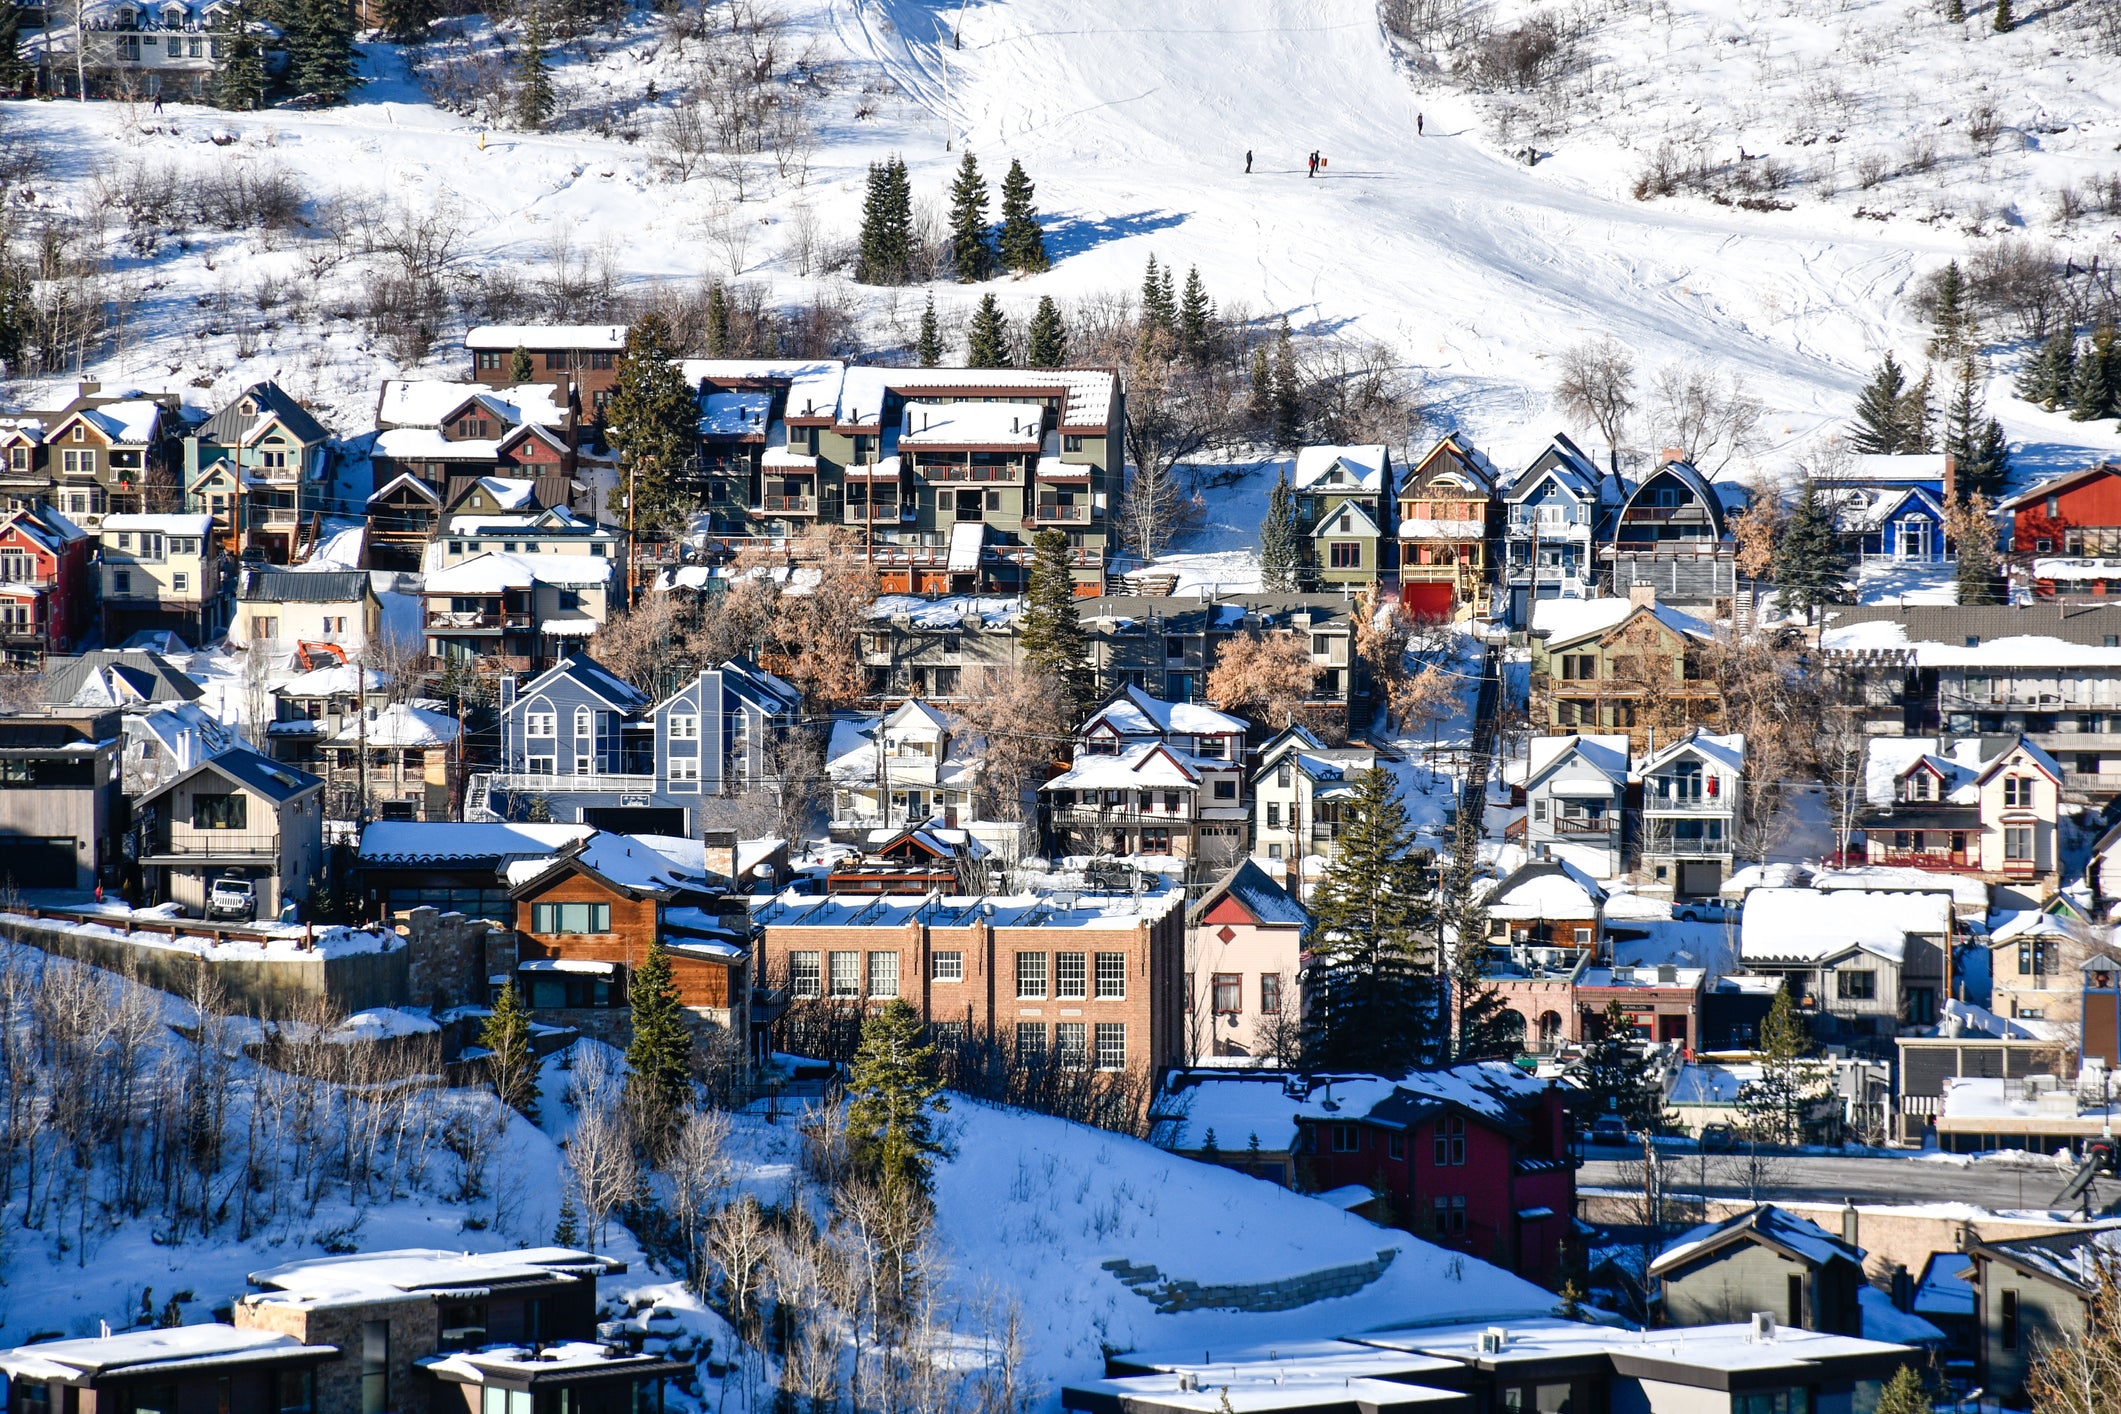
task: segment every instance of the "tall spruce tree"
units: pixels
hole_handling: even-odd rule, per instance
[[[1303,388],[1296,365],[1291,332],[1284,318],[1277,335],[1272,379],[1273,387],[1273,422],[1277,446],[1294,448],[1300,442],[1303,430],[1304,414]]]
[[[1633,1033],[1633,1021],[1617,999],[1610,1002],[1602,1017],[1599,1035],[1585,1048],[1583,1056],[1569,1071],[1569,1077],[1586,1098],[1578,1113],[1585,1128],[1600,1115],[1617,1113],[1631,1130],[1655,1132],[1665,1124],[1664,1095],[1654,1061]]]
[[[1457,880],[1453,889],[1455,934],[1451,973],[1452,1004],[1455,1016],[1454,1058],[1460,1062],[1514,1058],[1519,1048],[1521,1030],[1509,1024],[1515,1014],[1490,976],[1487,913],[1482,900],[1472,891],[1470,869],[1462,865],[1453,870]]]
[[[1902,430],[1901,443],[1897,450],[1911,455],[1933,451],[1935,421],[1933,379],[1932,370],[1926,367],[1922,378],[1910,387],[1902,397],[1899,419]]]
[[[2010,450],[2000,422],[1991,416],[1987,421],[1976,441],[1966,466],[1966,478],[1969,485],[1992,499],[2000,494],[2008,479]]]
[[[948,1107],[940,1095],[936,1047],[924,1041],[921,1017],[903,998],[894,999],[863,1021],[860,1044],[850,1070],[846,1130],[851,1160],[857,1169],[889,1189],[926,1195],[931,1187],[933,1158],[948,1152],[935,1134],[931,1115]]]
[[[1832,511],[1818,493],[1816,485],[1808,479],[1802,496],[1793,510],[1774,549],[1772,570],[1778,589],[1777,604],[1785,612],[1801,612],[1810,620],[1820,606],[1845,600],[1849,559],[1835,531]]]
[[[526,348],[520,344],[511,352],[508,375],[511,386],[522,386],[536,381],[536,374],[532,356]]]
[[[968,149],[963,155],[951,189],[950,221],[953,265],[957,282],[975,283],[989,278],[994,271],[995,255],[988,220],[988,188],[980,173],[975,155]]]
[[[1812,1039],[1786,988],[1777,991],[1767,1016],[1763,1020],[1756,1052],[1760,1071],[1759,1078],[1742,1083],[1737,1096],[1737,1107],[1745,1117],[1749,1136],[1758,1142],[1788,1144],[1802,1141],[1806,1109],[1825,1089],[1822,1067],[1811,1059]]]
[[[2051,412],[2069,396],[2074,372],[2076,344],[2074,330],[2066,328],[2053,333],[2021,368],[2016,384],[2018,396]]]
[[[440,16],[437,0],[377,0],[375,15],[383,37],[393,43],[409,45],[424,42],[434,21]]]
[[[1266,515],[1261,527],[1262,587],[1268,592],[1298,592],[1302,576],[1302,537],[1294,497],[1284,469],[1278,469],[1276,482],[1270,493]]]
[[[1067,360],[1067,331],[1056,303],[1050,295],[1041,296],[1027,331],[1027,366],[1035,368],[1060,368]]]
[[[2092,421],[2115,415],[2116,401],[2115,330],[2111,324],[2102,324],[2096,328],[2085,348],[2076,355],[2069,392],[2070,418],[2076,421]]]
[[[0,4],[0,95],[18,96],[27,92],[34,79],[34,70],[21,54],[22,28],[25,12],[23,6],[10,0]]]
[[[913,243],[910,178],[904,161],[895,154],[882,163],[870,165],[858,246],[855,278],[860,283],[876,285],[900,285],[912,279]]]
[[[1036,533],[1032,541],[1034,554],[1027,579],[1023,613],[1019,623],[1019,644],[1025,664],[1053,678],[1066,696],[1071,718],[1087,706],[1094,687],[1087,638],[1077,610],[1067,533],[1050,528]]]
[[[706,341],[709,357],[727,357],[731,350],[731,314],[727,294],[723,285],[717,281],[709,290],[706,313]]]
[[[627,1066],[626,1097],[651,1150],[659,1150],[692,1101],[691,1067],[693,1040],[674,979],[668,950],[660,938],[652,942],[641,965],[634,971],[629,991],[632,1037],[626,1053]]]
[[[2009,33],[2014,27],[2014,18],[2012,0],[1996,0],[1992,24],[1995,33]]]
[[[619,455],[629,492],[638,499],[633,509],[640,529],[671,524],[681,520],[689,502],[684,481],[697,446],[699,413],[695,396],[677,365],[675,342],[664,315],[650,310],[629,327],[624,350],[616,365],[613,391],[604,411],[608,439]]]
[[[1203,358],[1212,351],[1215,309],[1196,267],[1190,267],[1178,308],[1176,318],[1177,343],[1180,354],[1194,360]]]
[[[1986,417],[1982,386],[1982,369],[1977,355],[1970,347],[1961,352],[1952,371],[1952,379],[1943,419],[1942,451],[1953,458],[1961,477],[1970,463],[1981,436]]]
[[[1850,447],[1859,454],[1893,454],[1905,450],[1906,429],[1904,422],[1907,387],[1905,374],[1889,349],[1875,374],[1859,395],[1855,410],[1856,424],[1850,435]]]
[[[1142,310],[1140,325],[1140,341],[1145,350],[1160,345],[1167,351],[1175,347],[1177,336],[1177,313],[1175,303],[1170,296],[1168,278],[1153,254],[1148,257],[1141,294]]]
[[[1434,890],[1410,852],[1413,836],[1391,775],[1375,767],[1356,776],[1353,797],[1343,802],[1336,852],[1312,898],[1305,971],[1305,1053],[1307,1064],[1319,1067],[1386,1071],[1439,1063],[1448,1053],[1450,1028],[1437,955],[1437,922]]]
[[[355,15],[349,0],[291,0],[285,8],[290,17],[285,33],[289,57],[288,84],[296,93],[310,96],[328,104],[340,102],[363,81],[358,72],[358,55],[355,45]]]
[[[932,368],[940,365],[944,352],[932,292],[928,296],[920,322],[915,351],[917,360],[921,367]]]
[[[1931,305],[1932,332],[1927,351],[1932,359],[1956,363],[1975,343],[1975,324],[1965,280],[1958,262],[1954,258],[1941,273]]]
[[[546,36],[542,3],[533,3],[527,12],[523,39],[516,56],[513,106],[516,125],[526,131],[540,131],[556,109],[556,97],[546,53]]]
[[[967,365],[976,369],[997,369],[1011,366],[1009,329],[996,295],[991,291],[983,295],[968,326],[967,341]]]
[[[1035,203],[1035,188],[1018,161],[1012,159],[1002,190],[999,254],[1002,266],[1012,273],[1020,275],[1040,273],[1050,268]]]
[[[1267,344],[1261,343],[1253,347],[1248,369],[1248,413],[1253,424],[1263,432],[1274,425],[1275,417],[1273,372]]]
[[[538,1064],[531,1049],[531,1020],[515,985],[512,980],[504,985],[481,1029],[480,1044],[485,1049],[489,1079],[500,1102],[535,1122],[537,1117],[538,1087]]]
[[[221,63],[213,77],[210,89],[215,106],[232,111],[254,110],[261,106],[267,83],[265,56],[247,6],[240,0],[232,8],[221,12],[216,24],[221,50]]]

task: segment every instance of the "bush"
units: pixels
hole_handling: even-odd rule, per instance
[[[1465,46],[1458,67],[1477,83],[1490,88],[1529,90],[1560,77],[1574,67],[1579,49],[1579,33],[1549,13],[1534,14],[1516,29],[1483,33]]]

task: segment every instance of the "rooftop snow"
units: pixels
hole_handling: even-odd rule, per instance
[[[1948,896],[1940,893],[1825,891],[1793,888],[1758,888],[1747,894],[1742,909],[1740,953],[1745,963],[1770,962],[1818,963],[1857,948],[1897,963],[1904,959],[1909,934],[1941,939],[1951,933],[1951,908]]]
[[[100,525],[103,532],[131,532],[144,531],[175,535],[203,537],[211,531],[213,517],[203,514],[164,513],[160,514],[111,514],[104,517]]]
[[[754,435],[765,436],[774,396],[770,391],[710,392],[698,397],[699,416],[698,429],[701,436],[722,438]]]
[[[1151,696],[1141,689],[1130,687],[1118,698],[1101,709],[1082,725],[1080,736],[1102,721],[1123,736],[1144,737],[1174,734],[1209,735],[1243,734],[1248,727],[1244,719],[1199,703],[1169,702]]]
[[[1626,735],[1577,735],[1573,736],[1546,736],[1534,738],[1529,745],[1527,782],[1534,780],[1552,764],[1573,748],[1585,762],[1609,777],[1617,786],[1625,783],[1628,771],[1629,743]]]
[[[392,703],[364,725],[359,722],[350,723],[331,739],[334,745],[364,747],[371,749],[414,749],[446,746],[457,739],[460,727],[453,717],[399,703]]]
[[[1877,620],[1827,628],[1821,631],[1820,644],[1823,651],[1856,652],[1901,649],[1912,650],[1916,666],[1924,668],[1983,668],[2012,669],[2121,668],[2121,648],[2093,647],[2050,636],[2026,635],[1996,638],[1972,645],[1910,639],[1904,625],[1890,620]]]
[[[1291,482],[1295,489],[1326,489],[1337,485],[1372,492],[1384,490],[1384,475],[1390,452],[1383,444],[1342,446],[1307,446],[1297,450]]]
[[[917,921],[932,927],[964,927],[983,922],[995,928],[1131,928],[1157,920],[1183,904],[1183,891],[1162,883],[1139,895],[1059,892],[985,896],[805,895],[792,892],[752,899],[753,923],[771,927],[902,928]]]
[[[383,383],[378,403],[377,420],[382,426],[405,429],[438,427],[442,419],[473,398],[480,398],[511,415],[514,422],[555,428],[564,424],[567,413],[563,390],[555,385],[535,383],[495,389],[476,383],[434,380],[390,379]]]
[[[510,554],[491,550],[426,576],[422,592],[430,597],[441,594],[490,595],[540,584],[559,586],[603,585],[611,579],[612,560],[601,556],[557,553]]]
[[[595,832],[592,826],[577,824],[525,824],[432,822],[374,822],[363,828],[357,857],[365,864],[497,861],[519,856],[545,857]]]
[[[1813,877],[1812,886],[1821,891],[1863,890],[1872,891],[1928,892],[1950,894],[1955,910],[1977,917],[1985,916],[1989,905],[1989,887],[1981,878],[1896,866],[1859,866],[1854,868],[1819,872]]]
[[[465,347],[470,350],[573,350],[621,351],[625,345],[627,325],[487,325],[473,328],[466,334]]]
[[[928,448],[999,447],[1035,452],[1042,439],[1044,408],[1039,404],[1013,402],[976,402],[934,403],[914,401],[905,405],[899,443],[901,450]]]
[[[600,1273],[615,1266],[604,1258],[568,1248],[546,1247],[506,1252],[476,1253],[429,1249],[406,1249],[331,1257],[307,1258],[250,1274],[246,1280],[258,1290],[242,1299],[247,1303],[328,1306],[416,1292],[480,1286],[490,1283]]]
[[[111,1335],[51,1341],[0,1351],[0,1370],[15,1380],[39,1381],[54,1378],[64,1379],[126,1369],[223,1357],[305,1349],[290,1335],[217,1324],[199,1324]]]

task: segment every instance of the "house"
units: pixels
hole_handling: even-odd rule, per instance
[[[1634,750],[1648,750],[1652,734],[1668,737],[1692,725],[1713,726],[1722,714],[1721,695],[1713,680],[1703,677],[1703,651],[1714,639],[1709,624],[1659,603],[1652,588],[1637,584],[1628,599],[1582,598],[1542,602],[1531,613],[1531,719],[1539,729],[1563,732],[1579,729],[1626,731]]]
[[[47,502],[53,480],[48,471],[44,429],[47,421],[41,416],[33,414],[28,416],[0,416],[0,503],[11,509],[29,508]]]
[[[1815,1014],[1815,1030],[1891,1036],[1902,1022],[1915,1026],[1933,1025],[1946,990],[1950,951],[1958,936],[1948,893],[1761,888],[1747,894],[1740,923],[1740,957],[1748,972],[1781,977],[1802,1009]]]
[[[2121,1068],[2121,963],[2108,953],[2100,952],[2086,958],[2080,966],[2082,993],[2078,1008],[2080,1073],[2095,1062],[2103,1065],[2108,1074]]]
[[[1371,683],[1353,643],[1358,606],[1340,594],[1224,594],[1209,600],[1168,596],[1116,596],[1084,600],[1078,605],[1100,691],[1111,693],[1135,687],[1167,701],[1200,701],[1223,643],[1239,635],[1286,634],[1308,643],[1315,674],[1307,697],[1297,709],[1297,719],[1325,739],[1339,741],[1369,718]]]
[[[810,527],[822,507],[819,458],[810,446],[815,427],[794,434],[785,419],[791,401],[814,412],[821,397],[835,400],[845,367],[833,360],[687,359],[679,366],[694,391],[698,410],[698,461],[688,478],[713,532],[740,536],[765,532],[773,525]],[[878,462],[843,481],[848,519],[896,526],[901,509],[896,494],[897,462],[885,473]],[[878,481],[879,495],[869,495],[871,480]]]
[[[1301,1024],[1300,980],[1309,914],[1256,860],[1246,859],[1226,874],[1186,911],[1185,993],[1190,1032],[1189,1056],[1250,1057],[1264,1063],[1282,1063],[1293,1050],[1293,1034]]]
[[[99,590],[102,606],[102,631],[106,642],[116,642],[142,630],[169,630],[198,647],[218,639],[228,624],[232,603],[233,563],[213,540],[211,518],[203,514],[111,514],[102,517],[99,529]]]
[[[0,648],[9,663],[19,667],[41,667],[47,655],[73,651],[85,636],[94,615],[94,594],[90,571],[91,536],[42,501],[9,511],[0,520]]]
[[[2035,598],[2073,600],[2102,598],[2121,589],[2121,463],[2107,461],[2043,481],[1997,503],[1995,510],[2008,529],[2007,545],[2016,578],[2029,586]]]
[[[1586,874],[1564,861],[1530,860],[1496,883],[1483,899],[1482,908],[1489,923],[1489,947],[1521,965],[1534,953],[1544,967],[1565,967],[1581,957],[1594,960],[1603,954],[1605,890]]]
[[[1662,1250],[1650,1263],[1646,1274],[1656,1282],[1661,1322],[1677,1326],[1734,1323],[1749,1320],[1754,1311],[1772,1311],[1778,1325],[1842,1335],[1863,1336],[1865,1310],[1858,1294],[1868,1289],[1862,1250],[1809,1221],[1770,1205],[1761,1205],[1721,1221],[1696,1227]]]
[[[47,27],[25,46],[25,57],[36,65],[39,91],[48,96],[79,97],[84,80],[88,97],[143,96],[206,102],[228,41],[221,30],[239,17],[261,46],[268,75],[278,75],[286,68],[287,56],[278,27],[247,16],[233,0],[101,0],[68,15],[86,17],[82,31],[72,23]],[[85,50],[77,43],[77,33],[86,32]]]
[[[1666,449],[1653,470],[1625,491],[1598,554],[1609,591],[1622,596],[1641,586],[1654,590],[1660,602],[1697,609],[1713,621],[1730,617],[1737,590],[1736,546],[1730,535],[1725,512],[1725,497],[1744,497],[1738,487],[1715,485],[1675,449]]]
[[[1593,596],[1596,580],[1595,548],[1612,509],[1607,478],[1569,438],[1558,434],[1504,493],[1504,585],[1508,596],[1507,619],[1514,628],[1532,625],[1533,605],[1543,599],[1585,599]]]
[[[1564,863],[1596,879],[1617,879],[1627,868],[1626,804],[1629,775],[1628,738],[1624,735],[1535,736],[1529,743],[1524,791],[1526,800],[1525,850],[1530,858]]]
[[[595,826],[581,824],[374,822],[363,828],[355,859],[354,887],[370,915],[398,924],[422,906],[458,913],[512,930],[518,914],[506,873],[515,863],[544,861],[596,834]],[[489,979],[504,959],[497,957],[475,975]],[[488,1000],[483,994],[466,1002],[482,1005]]]
[[[203,915],[211,884],[221,878],[251,882],[260,921],[277,917],[286,902],[306,900],[322,864],[323,780],[239,745],[207,759],[134,800],[133,839],[149,899],[176,903]]]
[[[1865,855],[1870,864],[1968,874],[1991,882],[2013,884],[2041,897],[2060,880],[2058,825],[2064,772],[2053,757],[2021,735],[1942,740],[1932,737],[1883,737],[1870,742],[1865,774],[1865,808],[1858,820],[1865,832]]]
[[[331,644],[355,659],[363,658],[372,645],[380,646],[381,609],[367,570],[289,570],[269,565],[243,565],[238,576],[233,621],[228,632],[231,641],[275,652],[302,644]]]
[[[893,830],[888,827],[870,831],[857,852],[835,859],[824,881],[828,894],[888,894],[977,893],[993,875],[999,884],[998,872],[990,866],[990,853],[984,844],[965,831],[930,821]]]
[[[858,828],[903,826],[937,819],[950,828],[975,817],[975,794],[981,773],[977,738],[961,734],[949,716],[919,700],[910,698],[881,716],[834,720],[825,766],[833,787],[832,820],[836,826]]]
[[[1742,734],[1710,734],[1697,728],[1642,760],[1638,772],[1642,788],[1639,841],[1639,873],[1650,888],[1669,887],[1678,898],[1716,897],[1732,869],[1739,832],[1747,820],[1744,786],[1745,740]]]
[[[1160,884],[1137,894],[1068,893],[991,896],[808,896],[789,892],[752,901],[762,982],[789,1004],[783,1024],[817,1045],[849,1032],[832,1020],[901,997],[914,1007],[939,1042],[952,1046],[977,1038],[1005,1047],[1022,1065],[1151,1075],[1182,1060],[1185,1048],[1183,898],[1180,890]]]
[[[120,721],[125,740],[121,766],[123,794],[133,798],[240,742],[240,732],[192,702],[120,706]]]
[[[1982,1385],[2004,1397],[2022,1397],[2034,1358],[2046,1347],[2081,1339],[2087,1334],[2091,1302],[2097,1286],[2099,1269],[2121,1261],[2121,1228],[2106,1226],[2011,1240],[1970,1242],[1965,1248],[1966,1268],[1960,1275],[1973,1287],[1979,1336],[1977,1372]]]
[[[47,1410],[114,1407],[133,1410],[226,1409],[231,1414],[285,1414],[288,1410],[311,1408],[318,1369],[342,1356],[339,1348],[329,1344],[307,1345],[285,1335],[212,1323],[41,1342],[0,1351],[0,1372],[7,1376],[9,1414],[40,1414]]]
[[[658,703],[576,650],[526,682],[503,678],[499,706],[502,732],[500,770],[473,778],[465,814],[471,818],[521,816],[539,801],[553,819],[576,820],[611,829],[699,838],[731,798],[776,775],[779,747],[802,710],[800,694],[783,680],[738,657],[698,674]]]
[[[1500,478],[1492,463],[1468,440],[1456,433],[1444,436],[1408,470],[1398,490],[1396,508],[1401,606],[1416,620],[1487,618],[1494,612],[1488,546],[1499,539],[1501,508],[1495,497]]]
[[[377,428],[369,448],[373,491],[367,502],[370,515],[401,506],[416,515],[423,508],[420,494],[397,483],[408,476],[430,494],[425,504],[430,516],[457,500],[461,485],[485,476],[553,482],[578,499],[563,501],[572,509],[582,509],[574,479],[590,470],[586,446],[592,435],[581,422],[579,402],[570,387],[536,383],[501,388],[430,380],[385,380],[378,395]],[[409,545],[414,526],[389,524],[378,536],[378,544]]]
[[[248,385],[227,405],[183,437],[182,467],[185,510],[211,515],[216,529],[238,553],[258,547],[272,563],[294,563],[324,512],[347,509],[336,504],[329,488],[331,433],[291,395],[271,381]]]
[[[453,483],[455,491],[421,557],[422,570],[432,573],[489,551],[530,555],[584,555],[621,561],[626,541],[623,533],[570,509],[578,498],[579,483],[569,477],[536,478],[484,476]]]
[[[1543,1055],[1596,1041],[1608,1033],[1608,1006],[1619,1002],[1628,1031],[1640,1041],[1676,1045],[1691,1054],[1704,1046],[1707,969],[1666,963],[1649,966],[1594,965],[1594,953],[1528,951],[1490,964],[1490,983],[1506,1007],[1501,1023],[1513,1033],[1520,1053]]]
[[[1099,708],[1078,728],[1074,764],[1040,787],[1062,854],[1172,855],[1219,872],[1243,857],[1247,815],[1243,794],[1246,721],[1200,704],[1167,702],[1130,687]]]
[[[569,655],[575,642],[590,637],[604,622],[613,603],[613,562],[602,557],[551,553],[517,554],[491,550],[425,576],[422,587],[427,653],[446,662],[464,663],[494,657],[515,670],[538,670]]]
[[[1360,743],[1328,748],[1314,733],[1301,725],[1286,728],[1259,750],[1252,773],[1252,856],[1271,875],[1301,898],[1313,877],[1323,872],[1336,853],[1342,806],[1354,796],[1360,776],[1383,763],[1399,759],[1390,750]]]
[[[2079,1004],[2085,984],[2085,968],[2101,952],[2105,930],[2069,923],[2043,911],[2025,909],[1992,928],[1986,940],[1991,984],[1989,1010],[2003,1018],[2073,1025],[2080,1020]]]
[[[1309,446],[1298,449],[1290,480],[1303,537],[1305,578],[1318,588],[1343,590],[1376,582],[1381,575],[1394,524],[1396,478],[1388,448],[1381,444],[1355,446]]]
[[[175,447],[182,421],[176,400],[132,395],[112,397],[86,391],[45,420],[45,471],[49,479],[46,500],[77,524],[94,532],[106,514],[137,514],[147,509],[148,490],[154,489],[158,501],[176,504],[181,498]]]
[[[364,821],[368,819],[443,821],[455,819],[452,802],[461,756],[462,724],[434,703],[428,707],[403,702],[365,708],[318,744],[326,790],[326,814],[330,819]]]
[[[500,389],[518,382],[515,352],[520,349],[528,354],[530,378],[562,390],[577,388],[591,399],[597,413],[615,386],[618,360],[624,353],[627,325],[482,325],[469,330],[465,339],[471,381]]]
[[[13,888],[59,888],[88,891],[114,878],[120,864],[124,817],[121,758],[126,740],[119,713],[109,710],[50,708],[0,714],[0,881]]]
[[[1950,453],[1942,454],[1856,457],[1850,470],[1821,485],[1819,494],[1832,510],[1836,532],[1845,549],[1859,561],[1888,561],[1906,564],[1940,564],[1957,556],[1945,529],[1945,508],[1950,500]]]
[[[127,711],[146,711],[161,706],[195,702],[203,696],[203,688],[172,659],[153,651],[97,649],[80,655],[50,659],[38,682],[42,702],[51,706],[117,707]]]

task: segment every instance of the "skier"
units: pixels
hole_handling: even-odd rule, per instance
[[[1309,155],[1307,177],[1315,178],[1319,164],[1319,154],[1315,151]]]
[[[1249,175],[1252,171],[1253,155],[1252,150],[1248,149],[1245,155],[1245,173]]]
[[[1422,136],[1424,131],[1424,115],[1418,111],[1417,116],[1417,137]]]

